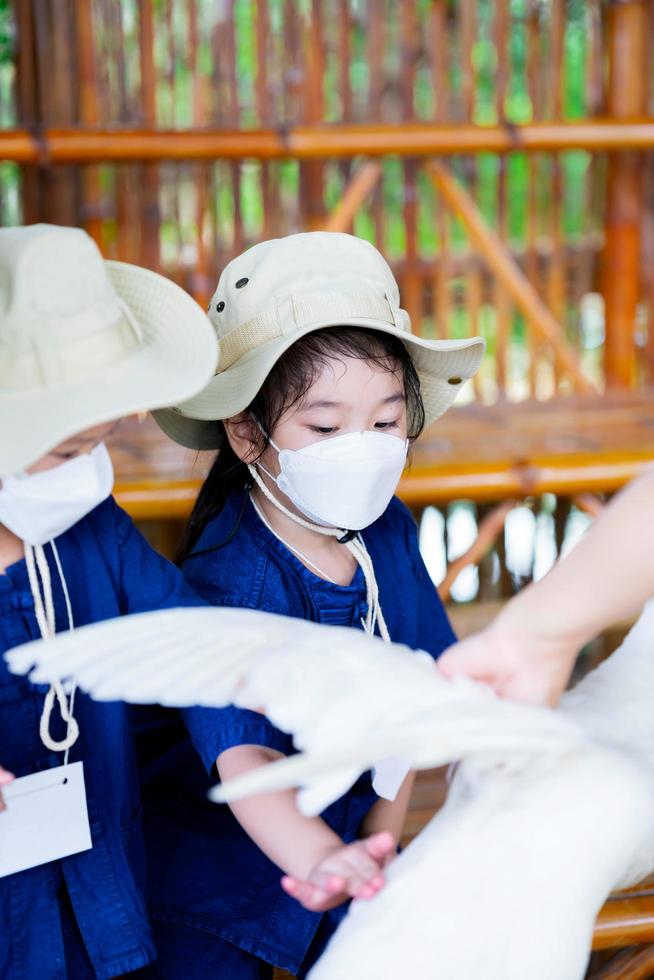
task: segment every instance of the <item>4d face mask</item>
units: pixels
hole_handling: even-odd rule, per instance
[[[321,525],[352,530],[360,530],[370,525],[384,513],[395,491],[406,462],[409,441],[381,432],[365,431],[344,434],[316,442],[299,450],[280,449],[271,441],[278,454],[280,473],[274,480],[279,488],[307,518]]]
[[[42,545],[64,533],[109,496],[113,489],[114,477],[110,456],[105,446],[101,444],[90,453],[79,456],[46,471],[3,478],[0,490],[0,522],[21,539],[32,546]]]

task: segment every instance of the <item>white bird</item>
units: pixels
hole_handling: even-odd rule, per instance
[[[293,733],[299,753],[211,790],[218,801],[297,784],[299,807],[307,814],[318,813],[347,789],[362,772],[397,756],[416,770],[462,759],[443,809],[388,869],[386,886],[372,902],[356,902],[311,974],[311,980],[384,980],[401,976],[423,980],[580,980],[585,970],[595,916],[611,889],[641,879],[654,865],[654,659],[650,652],[654,628],[654,605],[649,605],[619,652],[568,695],[560,712],[500,701],[490,690],[467,680],[445,681],[428,656],[384,643],[357,631],[243,610],[201,608],[148,613],[98,624],[16,648],[6,655],[11,669],[41,683],[72,678],[96,699],[220,706],[230,702],[264,711],[277,727]]]

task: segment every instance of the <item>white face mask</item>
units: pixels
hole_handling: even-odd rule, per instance
[[[316,442],[299,450],[280,449],[271,441],[278,454],[280,473],[276,478],[269,474],[279,488],[307,518],[321,525],[350,530],[360,530],[370,525],[384,513],[395,491],[406,462],[408,441],[388,434],[374,431],[349,433]]]
[[[25,474],[3,478],[0,493],[0,522],[25,542],[33,546],[42,545],[64,533],[110,495],[113,488],[114,476],[110,456],[104,444],[100,444],[90,453],[79,456],[51,469],[32,474]]]

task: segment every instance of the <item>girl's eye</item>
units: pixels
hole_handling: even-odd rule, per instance
[[[67,453],[57,453],[53,454],[57,459],[67,461],[75,458],[79,454],[75,451]]]
[[[334,433],[337,430],[335,426],[330,427],[326,426],[310,426],[310,430],[318,434],[322,434],[326,435]]]
[[[380,422],[375,423],[375,428],[385,430],[392,428],[398,428],[398,423],[397,419],[392,421],[388,421]]]

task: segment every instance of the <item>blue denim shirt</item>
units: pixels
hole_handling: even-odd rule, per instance
[[[0,978],[7,980],[62,980],[67,976],[56,891],[64,880],[79,928],[98,977],[107,979],[141,967],[154,957],[144,900],[145,872],[137,774],[129,711],[122,703],[94,703],[78,691],[74,712],[80,728],[80,737],[70,753],[70,761],[83,760],[93,849],[0,879]],[[199,603],[176,569],[153,551],[125,513],[110,498],[56,541],[71,600],[74,624],[78,626],[133,612]],[[62,764],[62,754],[49,752],[39,740],[39,722],[46,688],[11,675],[0,656],[0,763],[19,776]],[[24,559],[0,573],[0,652],[40,636]],[[69,628],[64,598],[49,546],[45,548],[51,569],[57,629]],[[63,733],[52,728],[57,738]]]
[[[292,740],[259,714],[233,707],[217,710],[193,707],[182,714],[204,768],[182,740],[172,715],[167,735],[153,721],[149,766],[145,767],[146,838],[153,918],[192,926],[211,932],[280,967],[297,973],[319,928],[325,936],[345,914],[344,906],[322,916],[304,909],[282,891],[279,883],[281,872],[253,843],[226,807],[208,804],[205,793],[215,775],[215,760],[226,748],[247,743],[267,746],[289,755],[294,751]],[[211,604],[259,609],[315,621],[359,628],[366,611],[365,583],[360,568],[349,586],[337,586],[314,575],[262,524],[248,498],[236,493],[205,530],[182,570],[195,591]],[[415,523],[406,507],[394,499],[383,516],[362,534],[376,569],[382,608],[392,639],[429,652],[435,657],[456,639],[419,553]],[[347,843],[357,838],[363,820],[377,799],[368,774],[321,816]]]

